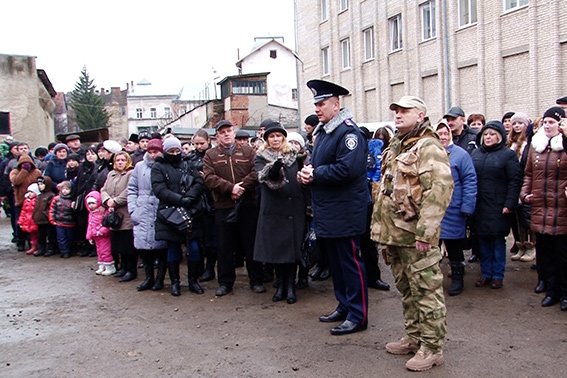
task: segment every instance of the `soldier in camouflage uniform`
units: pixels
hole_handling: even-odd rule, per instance
[[[416,353],[405,365],[409,370],[422,371],[444,362],[442,350],[446,333],[446,310],[442,286],[443,276],[439,265],[442,255],[439,248],[440,224],[452,197],[453,183],[448,157],[426,115],[427,109],[425,103],[417,97],[405,96],[397,102],[391,104],[389,108],[395,112],[395,121],[398,132],[383,155],[381,189],[374,207],[371,228],[371,238],[380,244],[387,260],[391,264],[396,286],[402,295],[406,335],[399,340],[386,345],[386,351],[395,354]]]

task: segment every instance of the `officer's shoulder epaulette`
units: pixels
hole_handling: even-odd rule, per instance
[[[353,127],[357,125],[350,119],[346,119],[344,122],[345,124],[349,126],[353,126]]]

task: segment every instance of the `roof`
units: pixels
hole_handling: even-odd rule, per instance
[[[264,47],[269,44],[276,44],[282,47],[287,50],[292,54],[299,60],[299,56],[292,50],[277,40],[278,37],[273,37],[272,39],[265,42],[266,43],[261,43],[255,46],[250,53],[238,61],[236,62],[236,66],[240,68],[242,61],[243,61]]]
[[[258,72],[260,73],[243,74],[239,75],[227,76],[220,81],[219,80],[218,85],[222,85],[224,82],[235,79],[244,79],[253,77],[266,76],[271,73],[269,72]]]

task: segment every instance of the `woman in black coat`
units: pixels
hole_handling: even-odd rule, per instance
[[[151,172],[152,189],[159,201],[156,220],[155,233],[155,240],[167,240],[168,248],[167,257],[169,274],[171,281],[171,295],[180,296],[180,276],[179,269],[182,253],[182,243],[187,243],[187,258],[189,291],[199,294],[205,293],[198,281],[203,261],[199,245],[196,240],[202,233],[202,226],[200,220],[195,217],[190,232],[178,232],[174,227],[169,225],[161,215],[160,211],[169,207],[182,207],[191,211],[198,203],[204,190],[204,182],[202,177],[181,155],[182,150],[180,141],[174,137],[168,137],[163,142],[164,158],[157,158]]]
[[[511,214],[517,204],[522,183],[521,170],[517,156],[513,151],[506,147],[506,133],[504,127],[500,121],[489,121],[481,130],[477,136],[477,145],[480,147],[473,151],[472,158],[477,175],[478,185],[476,209],[474,217],[480,247],[482,277],[475,283],[477,287],[489,286],[494,289],[502,288],[506,259],[506,237],[510,231]]]
[[[260,191],[260,209],[257,227],[254,251],[254,260],[273,265],[276,273],[277,283],[277,288],[272,300],[275,302],[287,298],[287,303],[291,304],[296,302],[295,280],[297,268],[297,264],[300,259],[300,250],[306,228],[306,208],[309,203],[308,190],[299,184],[296,177],[299,169],[297,154],[286,140],[287,132],[279,123],[273,122],[267,126],[263,137],[265,142],[258,150],[255,161],[255,169],[258,175],[258,180]]]

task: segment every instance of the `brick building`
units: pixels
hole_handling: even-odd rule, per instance
[[[507,111],[524,111],[534,118],[555,103],[556,98],[567,95],[567,7],[564,0],[465,0],[453,1],[429,0],[297,0],[295,13],[296,27],[296,50],[300,59],[299,78],[300,114],[304,117],[312,112],[311,94],[303,83],[315,77],[339,83],[350,90],[352,94],[344,99],[345,106],[352,110],[358,122],[372,122],[392,120],[393,116],[387,105],[405,94],[421,96],[428,103],[430,119],[437,121],[451,105],[459,105],[468,113],[483,113],[490,119],[499,119]]]

